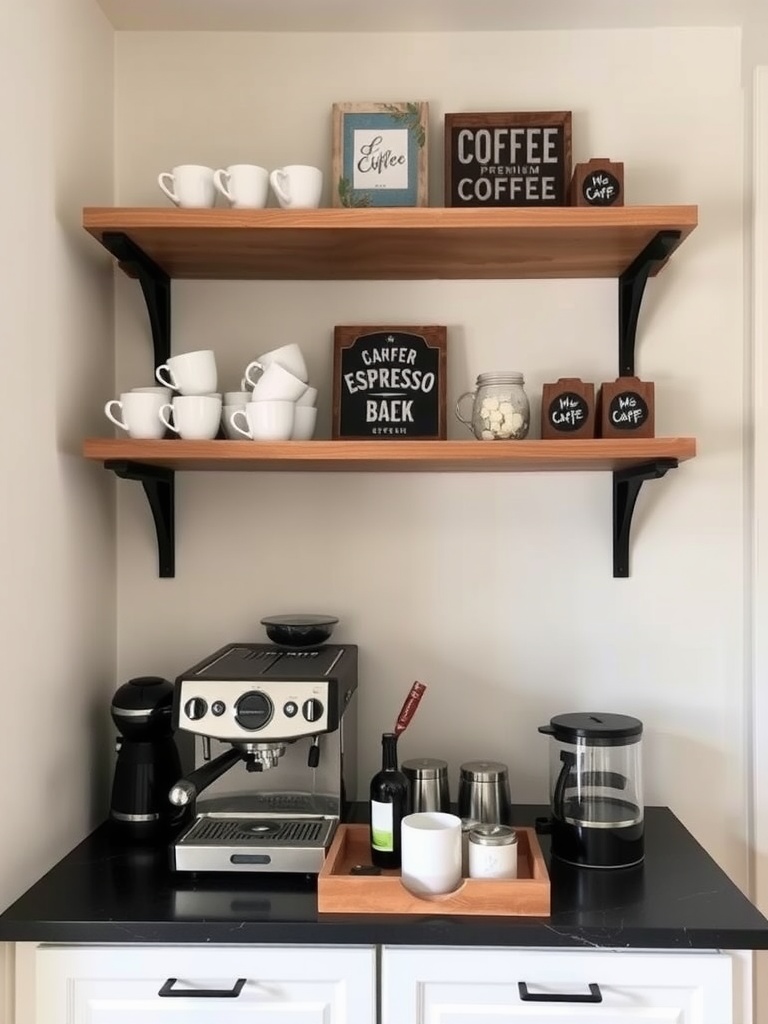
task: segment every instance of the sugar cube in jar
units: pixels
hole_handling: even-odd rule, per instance
[[[523,374],[517,371],[481,373],[477,378],[475,390],[461,395],[456,404],[456,416],[480,440],[520,440],[527,436],[530,420],[530,410],[528,398],[525,391]],[[462,414],[462,404],[467,398],[472,398],[472,411],[470,420]]]

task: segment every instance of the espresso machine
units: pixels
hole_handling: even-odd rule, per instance
[[[227,645],[180,675],[175,682],[173,720],[176,730],[193,734],[199,739],[199,766],[174,784],[168,797],[174,806],[192,808],[192,822],[171,844],[174,870],[196,872],[277,872],[318,873],[348,798],[355,798],[357,646],[344,644],[292,649],[264,643],[235,643]]]

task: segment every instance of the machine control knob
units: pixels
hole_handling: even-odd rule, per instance
[[[319,720],[323,714],[324,710],[322,702],[314,697],[305,701],[302,706],[302,712],[304,719],[308,722],[314,722]]]
[[[207,713],[208,707],[207,702],[202,698],[196,697],[187,701],[184,708],[185,713],[188,718],[193,721],[201,719]]]
[[[241,696],[235,704],[235,720],[243,728],[250,731],[256,731],[265,727],[272,718],[274,711],[274,706],[269,696],[259,691],[252,691]]]

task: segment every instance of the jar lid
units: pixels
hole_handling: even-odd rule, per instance
[[[557,740],[570,743],[582,741],[594,746],[614,746],[638,743],[643,732],[643,723],[638,719],[627,715],[608,713],[569,713],[552,717],[548,726],[539,727],[538,731],[552,736]]]
[[[417,758],[404,761],[401,765],[401,770],[408,778],[416,780],[434,780],[446,776],[448,767],[447,762],[441,759],[427,758]]]
[[[466,762],[460,766],[460,772],[462,779],[474,782],[496,782],[502,779],[506,779],[508,774],[508,766],[500,762],[479,760],[477,761]]]
[[[509,826],[503,825],[480,824],[471,829],[469,833],[469,841],[484,846],[491,846],[512,845],[518,842],[516,829]]]
[[[522,373],[518,371],[494,371],[483,373],[478,375],[476,382],[477,387],[485,386],[495,384],[516,384],[520,385],[524,384],[524,377]]]

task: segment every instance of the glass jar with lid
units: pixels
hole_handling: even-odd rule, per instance
[[[529,429],[530,419],[529,401],[525,391],[523,374],[516,371],[495,371],[481,374],[477,377],[475,390],[462,393],[456,404],[456,415],[460,422],[464,423],[478,440],[518,440],[526,437]],[[462,414],[463,402],[472,398],[472,411],[469,419]]]

